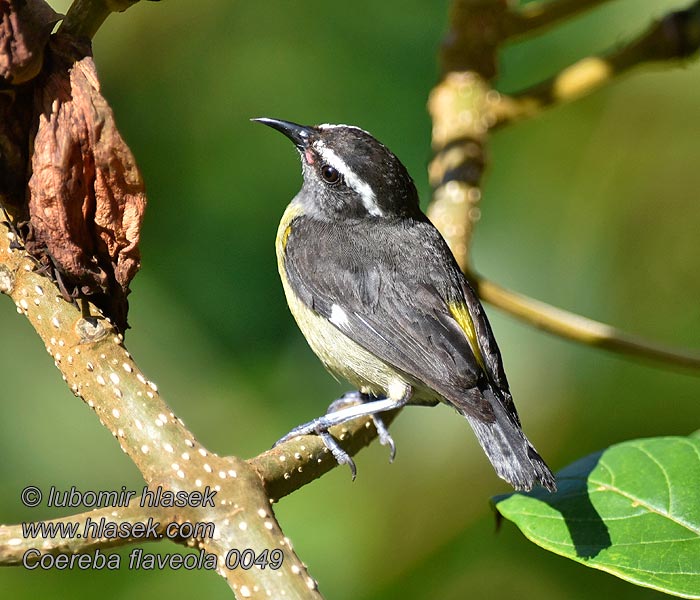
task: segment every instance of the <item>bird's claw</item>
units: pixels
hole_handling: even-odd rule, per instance
[[[319,435],[324,443],[325,447],[329,450],[339,465],[347,464],[349,466],[351,473],[352,481],[356,480],[357,471],[356,464],[349,454],[343,449],[339,445],[335,439],[327,432],[320,432]]]
[[[390,447],[390,463],[393,463],[396,455],[396,445],[383,420],[380,416],[375,414],[371,417],[376,429],[378,436],[381,445]]]

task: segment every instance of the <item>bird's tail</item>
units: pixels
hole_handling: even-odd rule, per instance
[[[480,444],[500,477],[509,483],[517,490],[529,491],[537,482],[552,492],[556,491],[556,481],[552,472],[522,431],[517,415],[513,409],[512,415],[490,389],[480,391],[486,401],[492,406],[495,420],[487,422],[465,411],[461,411],[468,420],[477,437]]]

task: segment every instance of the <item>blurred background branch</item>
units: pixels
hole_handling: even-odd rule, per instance
[[[535,116],[548,107],[574,100],[603,86],[634,66],[651,61],[675,61],[693,56],[700,47],[700,2],[695,2],[686,9],[672,12],[650,26],[646,32],[620,49],[602,56],[585,58],[548,80],[518,94],[506,95],[499,93],[495,87],[500,46],[509,36],[536,31],[595,7],[604,1],[554,0],[529,4],[522,8],[508,10],[503,2],[475,2],[471,0],[453,0],[450,25],[441,52],[441,80],[431,93],[428,106],[433,121],[432,142],[434,156],[428,168],[433,195],[427,214],[444,236],[463,270],[470,273],[470,250],[474,227],[481,215],[481,182],[486,165],[485,148],[492,130],[517,120]],[[523,295],[510,292],[493,283],[480,280],[479,290],[483,298],[510,314],[550,332],[581,343],[598,346],[617,353],[645,357],[661,364],[700,368],[698,354],[687,350],[667,348],[620,331],[613,327],[552,307]]]
[[[649,341],[625,332],[611,326],[550,305],[507,289],[474,273],[468,275],[482,299],[507,313],[550,333],[584,344],[614,352],[654,361],[673,367],[681,367],[700,370],[700,354],[673,348]]]
[[[651,25],[646,32],[619,48],[605,54],[585,58],[564,69],[553,77],[515,94],[499,96],[498,101],[494,103],[494,128],[537,115],[546,108],[575,100],[608,84],[631,69],[650,62],[678,63],[695,55],[700,47],[700,2],[694,2],[689,8],[671,13]]]
[[[526,4],[520,7],[511,9],[507,16],[505,25],[506,35],[509,40],[533,34],[541,34],[547,29],[558,25],[564,21],[570,19],[612,0],[541,0]]]

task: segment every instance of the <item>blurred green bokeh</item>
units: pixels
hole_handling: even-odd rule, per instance
[[[148,182],[149,204],[142,240],[143,268],[133,285],[128,342],[131,353],[203,444],[216,452],[247,457],[263,451],[290,428],[319,414],[345,387],[327,375],[306,345],[288,313],[277,274],[273,246],[278,218],[301,183],[295,152],[278,136],[247,119],[267,115],[305,123],[344,122],[366,127],[402,157],[426,201],[430,122],[424,109],[427,95],[436,78],[436,52],[445,27],[448,2],[389,1],[232,3],[222,0],[193,3],[172,0],[160,3],[144,2],[108,20],[95,39],[94,50],[104,92]],[[554,304],[672,344],[700,347],[700,259],[698,248],[700,169],[700,64],[691,62],[683,68],[650,67],[638,71],[599,93],[498,133],[490,146],[490,164],[473,254],[479,271],[505,285]],[[378,443],[358,456],[359,479],[353,484],[346,469],[338,469],[282,501],[275,509],[283,527],[328,599],[519,598],[523,599],[652,598],[661,596],[547,553],[529,543],[507,522],[497,535],[487,499],[508,489],[494,474],[465,422],[445,407],[407,409],[391,428],[399,451],[393,466]],[[526,432],[554,469],[622,439],[688,433],[699,428],[699,380],[686,372],[662,370],[548,336],[488,307]],[[0,313],[3,401],[0,405],[1,519],[4,523],[55,517],[61,512],[23,509],[18,494],[24,486],[94,489],[141,489],[140,475],[88,408],[70,394],[27,322],[4,299]],[[651,19],[685,3],[671,0],[620,0],[547,34],[503,50],[501,88],[512,91],[546,76],[582,56],[605,49],[642,30]],[[17,568],[0,571],[3,597],[92,598],[231,597],[223,580],[209,572],[30,572]]]

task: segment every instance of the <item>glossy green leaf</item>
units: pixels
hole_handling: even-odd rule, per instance
[[[493,502],[499,513],[516,524],[527,538],[546,549],[591,567],[605,571],[639,585],[687,598],[700,598],[700,437],[694,435],[689,437],[664,437],[628,441],[583,458],[560,471],[557,476],[559,491],[552,495],[541,488],[529,494],[518,493],[494,498]]]

